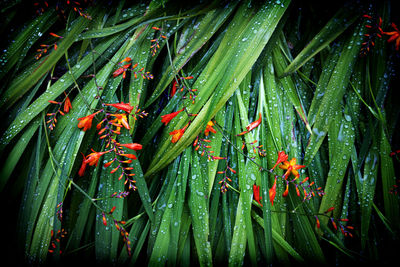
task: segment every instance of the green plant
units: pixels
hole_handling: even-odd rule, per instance
[[[14,222],[6,239],[14,240],[8,257],[11,262],[37,264],[75,261],[122,265],[143,261],[150,265],[279,264],[328,264],[375,261],[388,262],[395,257],[390,249],[398,244],[399,214],[396,173],[399,139],[397,128],[398,108],[393,85],[397,78],[399,32],[390,15],[391,1],[372,1],[370,5],[360,6],[354,1],[334,3],[330,10],[311,2],[279,0],[266,2],[252,1],[201,1],[190,6],[171,1],[153,1],[133,4],[128,1],[18,1],[2,6],[1,13],[6,18],[1,30],[7,40],[0,61],[2,129],[0,143],[0,185],[7,221]]]

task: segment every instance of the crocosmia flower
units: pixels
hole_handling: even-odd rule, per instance
[[[63,111],[66,113],[70,112],[69,111],[72,107],[71,101],[70,100],[68,96],[66,96],[66,99],[65,99]]]
[[[110,151],[98,152],[97,152],[92,149],[93,153],[90,154],[86,157],[85,162],[87,164],[90,166],[94,166],[93,165],[97,166],[99,159],[101,156],[109,152]]]
[[[78,124],[78,128],[83,128],[83,131],[85,131],[91,128],[93,119],[95,116],[95,115],[99,113],[101,111],[98,111],[85,117],[79,118],[78,117],[79,122]]]
[[[83,155],[83,159],[82,164],[78,172],[78,174],[81,178],[84,174],[86,169],[87,164],[86,162],[86,158],[84,154],[81,155]]]
[[[117,123],[117,132],[121,131],[120,130],[121,125],[127,129],[130,130],[130,127],[127,118],[126,114],[111,114],[109,115],[115,117],[114,121],[113,119],[112,122],[113,123]]]
[[[249,132],[257,127],[261,124],[262,120],[261,113],[259,113],[259,119],[251,123],[247,126],[246,127],[247,130],[238,134],[237,136],[240,136],[245,134]]]
[[[251,123],[247,126],[246,127],[247,131],[249,132],[260,125],[262,120],[261,113],[259,113],[259,119]]]
[[[280,151],[278,154],[278,158],[277,161],[273,167],[270,171],[271,171],[279,164],[283,162],[288,160],[288,155],[286,155],[284,151]]]
[[[299,176],[299,174],[298,170],[305,167],[305,165],[297,165],[296,162],[296,158],[293,158],[289,161],[284,161],[282,165],[279,165],[279,169],[280,168],[284,170],[287,170],[284,176],[286,180],[287,178],[290,174],[291,173],[295,176],[296,180]]]
[[[392,27],[393,27],[395,31],[389,32],[383,32],[384,34],[392,36],[388,39],[388,42],[392,42],[395,41],[395,44],[396,50],[399,50],[400,44],[400,32],[395,23],[392,23]]]
[[[216,133],[216,130],[212,128],[214,125],[215,124],[211,121],[209,121],[206,126],[206,128],[204,132],[204,133],[207,137],[209,134],[209,132]]]
[[[184,128],[176,130],[173,131],[168,134],[173,136],[172,137],[171,141],[172,143],[176,143],[183,135],[185,131],[189,124],[187,124]]]
[[[272,207],[273,205],[273,204],[276,194],[276,183],[277,179],[275,178],[273,186],[269,189],[269,196]]]
[[[175,79],[172,86],[171,93],[170,92],[171,99],[176,93],[177,87],[177,83]]]
[[[125,111],[128,113],[131,113],[134,108],[133,106],[132,106],[128,103],[116,103],[112,104],[104,104],[107,106],[111,106],[118,109]]]
[[[119,145],[127,148],[133,150],[138,151],[136,150],[140,150],[142,149],[142,145],[137,143],[130,143],[128,144],[119,144]]]
[[[161,121],[162,123],[166,123],[164,124],[166,125],[181,112],[185,109],[184,108],[182,109],[177,111],[169,114],[163,115],[160,117],[162,118]]]
[[[258,202],[261,205],[259,206],[263,206],[260,201],[263,198],[260,195],[260,186],[254,185],[253,186],[253,194],[254,200]]]

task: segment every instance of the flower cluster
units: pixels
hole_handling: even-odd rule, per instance
[[[366,40],[362,43],[362,47],[360,51],[360,56],[365,56],[371,49],[375,45],[375,41],[377,37],[382,39],[382,35],[390,36],[387,42],[395,42],[395,48],[398,52],[400,45],[400,32],[395,23],[391,23],[391,27],[393,28],[393,31],[385,32],[382,28],[382,18],[375,17],[365,14],[363,16],[367,21],[366,28],[368,28],[368,33],[364,34]]]
[[[37,49],[37,53],[38,52],[35,57],[36,60],[40,59],[44,53],[45,54],[50,50],[48,49],[54,48],[52,49],[57,50],[58,46],[56,40],[54,43],[50,44],[40,44],[40,47],[42,48]],[[50,32],[49,34],[54,37],[59,38],[57,39],[62,39],[63,37],[54,33]]]
[[[130,173],[134,168],[126,165],[132,163],[132,161],[137,159],[136,155],[126,151],[126,149],[137,151],[142,149],[142,145],[135,143],[121,144],[116,140],[116,136],[120,135],[123,128],[129,130],[130,128],[128,121],[128,115],[132,113],[134,107],[126,103],[111,103],[113,104],[103,103],[103,107],[111,107],[124,112],[117,112],[113,113],[105,110],[104,108],[87,116],[77,119],[79,120],[78,127],[86,131],[91,128],[93,119],[100,113],[105,117],[97,124],[96,128],[100,139],[105,141],[105,151],[97,152],[92,149],[92,153],[87,156],[83,155],[83,159],[81,167],[78,173],[80,177],[84,175],[87,165],[92,166],[97,166],[99,160],[102,155],[109,153],[113,153],[114,157],[108,162],[104,164],[104,167],[110,167],[115,161],[118,165],[112,169],[109,173],[121,172],[118,178],[119,180],[125,177],[125,184],[128,184],[129,189],[136,190],[135,181],[133,179],[134,173]]]
[[[57,115],[60,114],[63,116],[66,114],[64,113],[68,113],[72,107],[71,101],[67,94],[64,91],[65,97],[61,102],[50,100],[48,101],[49,103],[58,105],[59,106],[56,112],[48,113],[46,114],[49,118],[46,122],[47,125],[50,130],[53,130],[57,122]]]
[[[251,146],[254,154],[258,154],[261,157],[265,157],[266,155],[266,150],[262,149],[263,145],[255,145],[258,141],[259,140],[254,140],[253,142],[247,143],[243,141],[242,144],[241,150],[244,150],[246,146],[247,145]],[[251,158],[253,159],[256,157]]]
[[[124,78],[125,80],[127,71],[131,72],[136,80],[139,74],[143,79],[147,79],[149,80],[154,78],[152,74],[149,72],[145,72],[143,67],[138,70],[136,68],[138,67],[138,63],[135,63],[132,67],[132,63],[129,63],[133,60],[129,57],[126,57],[117,64],[122,67],[119,67],[118,69],[113,72],[113,77],[115,78],[121,75],[122,73],[123,80]]]
[[[365,42],[362,43],[362,47],[360,51],[360,55],[363,56],[367,55],[371,48],[371,47],[375,46],[375,41],[377,37],[382,38],[382,34],[384,33],[381,27],[382,27],[382,21],[381,17],[378,18],[370,16],[371,15],[364,14],[363,17],[366,18],[368,24],[365,25],[366,28],[368,28],[368,33],[364,34],[365,38],[366,38]]]
[[[106,213],[107,212],[102,211],[102,221],[104,225],[105,226],[109,225],[108,224],[107,220],[106,215],[111,217],[117,230],[120,232],[127,249],[128,254],[130,257],[131,253],[131,242],[129,239],[129,234],[123,226],[126,222],[125,221],[117,220],[112,215],[116,208],[117,207],[113,206],[110,211]]]
[[[400,32],[395,23],[392,23],[391,25],[394,30],[395,31],[388,32],[384,32],[383,34],[391,36],[387,41],[388,42],[395,42],[395,47],[396,51],[398,51],[400,46]]]
[[[167,38],[163,32],[162,28],[156,27],[152,27],[152,29],[156,31],[159,34],[155,34],[158,36],[151,40],[152,45],[150,46],[151,50],[152,57],[153,55],[154,57],[160,47],[160,44],[161,40],[166,40]]]
[[[51,230],[51,237],[50,246],[48,250],[49,253],[54,253],[57,247],[61,243],[61,239],[64,238],[67,233],[64,229],[61,229],[60,231],[59,229],[55,235],[53,230]],[[59,251],[60,254],[62,254],[61,248]]]
[[[330,207],[330,208],[323,213],[324,214],[319,214],[319,216],[324,216],[329,218],[329,222],[330,222],[334,230],[337,231],[338,229],[338,224],[342,234],[345,236],[353,237],[352,232],[351,234],[350,230],[354,230],[354,227],[352,226],[346,225],[349,220],[349,219],[346,218],[336,219],[332,216],[332,211],[334,210],[334,207]],[[318,215],[314,215],[316,222],[316,226],[319,230],[320,228],[320,221]],[[327,215],[330,213],[331,215]]]
[[[223,174],[223,180],[222,178],[219,182],[221,185],[220,189],[222,193],[225,193],[227,191],[228,187],[228,181],[231,182],[232,182],[231,178],[227,175],[232,174],[236,174],[236,172],[233,168],[228,165],[228,159],[224,159],[226,160],[226,167],[224,171],[220,171],[216,172],[219,174]],[[229,173],[228,171],[229,169]]]
[[[289,184],[292,184],[295,188],[297,197],[301,197],[301,190],[303,194],[303,201],[308,200],[317,195],[323,197],[324,193],[321,187],[313,188],[315,183],[311,182],[307,183],[309,179],[309,177],[304,178],[300,183],[295,181],[300,177],[299,170],[305,167],[305,165],[300,165],[296,164],[298,159],[293,158],[288,162],[288,155],[283,151],[278,152],[278,153],[278,158],[273,168],[269,171],[272,173],[277,166],[281,169],[287,171],[281,176],[275,175],[274,185],[272,187],[269,191],[270,201],[272,205],[276,194],[276,183],[278,178],[281,178],[286,185],[285,190],[282,195],[283,197],[287,197],[289,193]],[[295,177],[292,179],[288,179],[292,175]]]

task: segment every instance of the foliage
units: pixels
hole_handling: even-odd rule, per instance
[[[364,7],[355,1],[329,3],[331,7],[307,1],[200,1],[189,5],[171,1],[154,1],[135,3],[128,1],[17,1],[3,3],[1,33],[5,36],[0,63],[1,94],[0,185],[3,216],[7,223],[8,260],[13,263],[46,264],[71,262],[128,265],[142,262],[151,265],[278,264],[332,264],[377,262],[388,263],[396,256],[393,251],[399,243],[399,206],[397,168],[399,163],[398,104],[394,99],[398,70],[400,33],[391,15],[391,1],[373,1]]]

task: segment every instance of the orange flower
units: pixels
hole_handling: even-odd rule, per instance
[[[84,154],[82,152],[83,159],[82,164],[78,172],[78,174],[81,178],[84,175],[87,164],[86,162],[86,158]]]
[[[286,161],[284,161],[282,165],[279,165],[279,168],[286,170],[287,170],[283,177],[286,179],[290,174],[291,173],[295,176],[296,180],[299,176],[299,174],[297,170],[298,170],[305,167],[305,165],[297,165],[296,162],[296,158],[292,158],[289,163],[286,159]]]
[[[137,143],[130,143],[128,144],[120,144],[118,145],[123,146],[129,149],[137,151],[137,150],[141,150],[142,149],[142,145]]]
[[[331,207],[324,212],[326,214],[334,210],[334,207]]]
[[[388,43],[389,42],[395,41],[396,50],[399,50],[400,44],[400,32],[395,23],[391,23],[393,24],[391,25],[394,29],[396,31],[388,32],[383,32],[383,34],[390,35],[392,36],[388,39]]]
[[[246,127],[247,131],[249,132],[260,125],[262,120],[261,113],[259,113],[259,119],[253,122],[247,126]]]
[[[279,153],[278,151],[278,157],[277,161],[273,167],[270,171],[271,173],[273,169],[279,164],[285,161],[287,161],[288,157],[288,155],[286,155],[284,151],[280,151]]]
[[[184,108],[180,110],[169,114],[163,115],[160,117],[162,118],[161,121],[163,124],[164,122],[166,126],[174,117],[175,117],[181,112],[185,109]]]
[[[120,156],[122,156],[132,159],[136,160],[138,158],[133,154],[120,154]]]
[[[276,190],[276,182],[277,180],[276,177],[273,185],[271,188],[270,190],[269,188],[269,196],[271,204],[273,207],[274,198],[275,200]]]
[[[59,39],[63,38],[63,37],[54,33],[50,32],[49,34],[54,37],[61,38]]]
[[[127,68],[128,69],[131,65],[131,63],[127,64],[119,68],[115,71],[113,72],[113,76],[114,78],[122,74],[123,74],[123,79],[125,79],[126,75]]]
[[[78,124],[78,128],[83,128],[83,131],[85,131],[91,128],[92,124],[92,121],[95,115],[99,113],[101,111],[98,111],[85,117],[79,118],[78,117],[79,122]]]
[[[260,195],[259,189],[260,191],[260,186],[254,185],[253,186],[253,192],[254,200],[258,202],[261,205],[259,206],[263,206],[260,201],[263,198]]]
[[[320,228],[320,222],[317,216],[315,214],[316,223],[316,227],[319,228]]]
[[[288,193],[289,185],[288,181],[286,184],[286,188],[283,194],[282,195],[283,197],[287,197]]]
[[[95,152],[92,148],[93,153],[89,154],[86,158],[84,162],[86,163],[84,164],[89,164],[89,166],[93,166],[93,165],[97,166],[99,159],[102,155],[107,153],[110,151],[99,152]]]
[[[204,133],[207,137],[209,134],[209,132],[216,133],[216,130],[211,127],[215,125],[214,124],[212,121],[209,121],[206,126],[206,128],[204,132]]]
[[[259,114],[259,119],[251,123],[247,126],[246,127],[247,131],[242,132],[237,135],[238,136],[240,136],[245,134],[249,132],[260,125],[262,121],[262,117],[260,112]]]
[[[173,83],[170,95],[171,97],[171,98],[175,95],[177,88],[177,83],[175,79],[173,82]]]
[[[70,100],[68,96],[68,94],[67,96],[65,92],[63,93],[66,95],[66,99],[65,99],[63,111],[66,113],[70,112],[69,111],[72,107],[71,101]]]
[[[120,124],[117,127],[116,131],[118,132],[120,131],[120,127],[119,126],[123,125],[126,129],[130,130],[130,127],[127,118],[126,114],[110,114],[110,116],[116,117],[115,119],[110,122]]]
[[[107,106],[111,106],[118,109],[125,111],[129,113],[131,113],[131,112],[134,108],[132,105],[131,107],[129,103],[115,103],[113,104],[104,104]]]
[[[189,125],[188,123],[184,128],[176,130],[173,131],[168,134],[173,136],[172,137],[171,141],[172,143],[176,143],[183,135],[186,129]]]
[[[224,157],[216,156],[212,156],[210,157],[214,160],[225,160],[228,158]]]

